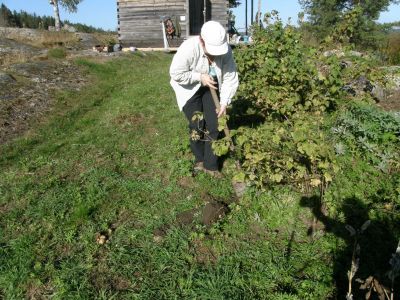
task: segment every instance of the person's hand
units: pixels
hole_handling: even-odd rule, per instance
[[[217,84],[210,75],[206,74],[201,74],[201,82],[202,86],[204,86],[217,90],[217,87],[215,85]]]
[[[217,113],[217,117],[220,118],[220,117],[225,115],[226,114],[226,110],[227,106],[225,105],[221,105],[220,109],[216,111]]]

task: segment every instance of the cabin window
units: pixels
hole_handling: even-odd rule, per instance
[[[189,0],[189,21],[190,35],[199,35],[201,30],[201,28],[204,23],[204,19],[207,21],[211,20],[212,10],[211,1],[209,0]],[[207,8],[204,10],[204,6]],[[204,17],[204,12],[205,10],[205,15]]]

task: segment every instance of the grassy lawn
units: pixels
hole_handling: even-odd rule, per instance
[[[250,189],[239,203],[232,203],[233,196],[229,176],[221,181],[201,174],[194,178],[191,174],[192,159],[184,116],[178,110],[173,92],[169,85],[168,70],[172,57],[166,54],[137,54],[103,63],[78,60],[93,78],[93,83],[80,93],[65,92],[59,95],[53,114],[22,138],[0,147],[0,298],[11,299],[50,297],[58,299],[328,299],[335,294],[334,272],[342,267],[344,279],[349,265],[339,266],[337,259],[352,252],[345,240],[331,232],[312,238],[307,234],[312,218],[311,210],[300,204],[301,196],[285,187],[262,193]],[[207,227],[198,222],[194,224],[182,224],[179,219],[183,212],[203,207],[210,199],[229,203],[230,213],[219,222]],[[162,237],[153,234],[161,228],[164,233]]]

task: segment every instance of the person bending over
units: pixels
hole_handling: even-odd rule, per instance
[[[170,67],[171,85],[175,92],[179,109],[183,111],[189,122],[190,138],[190,146],[195,158],[194,171],[203,171],[215,177],[221,176],[218,170],[218,157],[212,152],[211,141],[216,140],[219,134],[218,127],[218,118],[224,115],[238,87],[238,77],[232,51],[227,42],[227,35],[225,29],[219,22],[209,21],[202,26],[200,36],[192,37],[182,43],[174,57]],[[219,91],[221,109],[217,111],[211,95],[210,88]],[[202,118],[196,116],[200,111]]]

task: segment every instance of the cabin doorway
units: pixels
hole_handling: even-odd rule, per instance
[[[192,35],[199,35],[201,30],[201,28],[204,23],[204,21],[208,21],[211,20],[211,8],[212,10],[211,1],[209,0],[189,0],[189,34]]]

